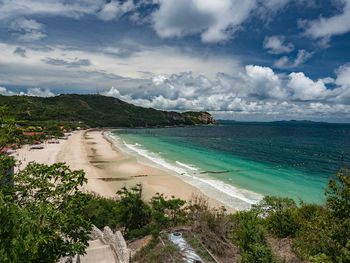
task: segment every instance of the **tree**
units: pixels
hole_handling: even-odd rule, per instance
[[[328,188],[325,192],[326,197],[326,204],[330,211],[330,221],[333,225],[331,233],[336,248],[335,249],[336,253],[332,256],[339,262],[350,262],[350,170],[348,169],[338,171],[335,177],[330,179],[328,184]]]
[[[325,194],[327,198],[327,206],[337,217],[342,218],[348,218],[350,214],[350,172],[349,168],[344,170],[340,170],[335,177],[330,179],[328,185],[328,189],[325,190]]]
[[[83,195],[79,189],[86,181],[84,170],[72,171],[63,163],[54,164],[50,166],[36,163],[29,163],[26,168],[13,174],[13,168],[16,164],[14,158],[2,152],[0,156],[0,257],[3,262],[56,262],[60,257],[78,254],[83,254],[88,243],[88,234],[92,224],[83,218],[82,212],[86,202],[86,195]],[[0,107],[0,149],[14,143],[21,143],[21,131],[14,120],[7,117],[7,107]]]
[[[163,227],[167,227],[171,225],[175,226],[180,223],[184,223],[186,220],[186,212],[182,209],[186,201],[176,198],[173,195],[172,198],[168,200],[165,199],[163,194],[156,193],[156,195],[151,199],[152,211],[152,216],[155,221],[159,226]]]
[[[50,166],[36,163],[29,163],[26,168],[13,175],[14,184],[7,184],[8,187],[2,189],[0,198],[1,206],[1,222],[0,231],[1,239],[0,248],[1,258],[8,259],[3,262],[56,262],[60,257],[65,256],[79,254],[83,254],[88,244],[88,234],[91,229],[91,224],[83,218],[82,211],[86,202],[86,197],[78,188],[88,181],[87,180],[83,171],[71,171],[64,163],[57,163]]]
[[[9,145],[16,144],[20,144],[22,141],[22,134],[21,130],[17,128],[15,120],[6,116],[7,111],[7,107],[3,106],[0,106],[0,151],[2,150]]]
[[[148,205],[143,202],[142,197],[142,185],[138,184],[129,190],[125,187],[124,187],[116,193],[120,196],[118,214],[119,212],[119,222],[125,229],[127,235],[129,235],[131,231],[135,230],[139,230],[151,222],[151,209]]]
[[[259,216],[263,217],[268,230],[276,236],[281,238],[289,236],[294,236],[296,232],[298,227],[296,219],[296,213],[295,213],[297,206],[293,199],[287,198],[283,198],[272,196],[265,196],[257,205],[253,205],[252,210],[256,212]]]

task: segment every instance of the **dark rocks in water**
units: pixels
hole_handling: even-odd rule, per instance
[[[241,170],[225,170],[223,171],[204,171],[200,172],[200,174],[211,173],[218,174],[232,172],[238,172]]]

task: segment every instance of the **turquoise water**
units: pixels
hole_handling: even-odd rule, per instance
[[[296,200],[300,198],[307,202],[324,203],[324,189],[327,185],[328,179],[340,168],[349,165],[350,133],[350,127],[346,125],[291,125],[252,123],[236,123],[214,127],[163,128],[159,129],[133,129],[114,131],[113,134],[119,138],[119,143],[127,150],[158,166],[172,171],[186,181],[200,188],[203,192],[236,208],[244,209],[257,202],[264,195],[273,195],[292,198]],[[211,173],[207,171],[224,172],[226,173]]]

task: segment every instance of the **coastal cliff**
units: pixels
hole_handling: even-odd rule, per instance
[[[7,106],[8,115],[20,121],[48,121],[52,120],[59,121],[66,121],[82,123],[91,127],[153,127],[170,126],[193,125],[216,125],[217,123],[213,117],[207,112],[189,112],[181,113],[173,111],[163,111],[150,108],[145,108],[133,105],[116,98],[97,95],[62,94],[58,96],[45,98],[40,97],[22,96],[0,96],[0,106]]]
[[[218,125],[218,123],[213,117],[210,113],[201,111],[202,112],[198,112],[188,111],[190,112],[185,112],[181,114],[191,122],[198,125]]]

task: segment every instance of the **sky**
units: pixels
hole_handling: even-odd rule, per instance
[[[207,110],[218,119],[229,119],[241,121],[307,120],[337,122],[350,122],[350,0],[101,0],[0,0],[0,95],[54,96],[65,93],[92,94],[97,93],[118,98],[136,105],[165,110],[185,111],[190,110]]]

